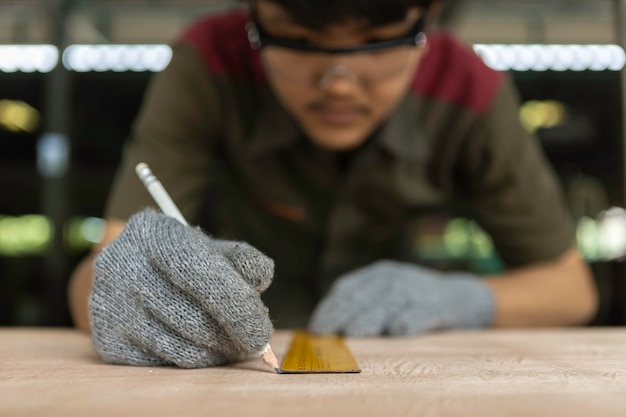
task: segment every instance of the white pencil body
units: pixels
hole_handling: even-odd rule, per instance
[[[188,225],[186,220],[165,189],[161,183],[151,171],[147,164],[143,163],[139,163],[136,167],[136,172],[139,177],[163,213],[168,216],[174,218],[184,225]]]

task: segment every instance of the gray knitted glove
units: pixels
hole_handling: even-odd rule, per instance
[[[275,270],[273,261],[248,244],[211,239],[199,229],[185,226],[173,219],[152,211],[144,211],[132,217],[121,234],[102,251],[95,261],[93,287],[89,304],[93,343],[97,352],[105,362],[134,365],[175,365],[186,368],[208,367],[244,360],[260,352],[269,340],[273,329],[267,310],[259,296],[270,284]]]
[[[385,334],[396,335],[411,335],[435,329],[470,328],[488,327],[492,322],[494,315],[494,300],[491,290],[477,277],[463,273],[443,273],[416,265],[391,261],[379,261],[373,264],[351,272],[338,279],[328,294],[315,309],[310,322],[310,330],[316,333],[340,333],[350,336],[372,336]]]

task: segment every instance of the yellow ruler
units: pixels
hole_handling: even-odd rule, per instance
[[[353,355],[344,342],[342,337],[333,335],[331,336],[318,336],[312,335],[304,331],[297,331],[280,368],[280,373],[357,373],[361,371]]]

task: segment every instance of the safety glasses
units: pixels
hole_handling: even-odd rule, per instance
[[[406,35],[392,39],[364,43],[353,47],[341,48],[332,48],[321,46],[298,40],[288,39],[273,36],[268,34],[253,13],[251,21],[247,25],[248,40],[254,49],[261,49],[266,47],[273,46],[288,49],[293,51],[304,52],[328,54],[349,54],[373,52],[405,46],[421,46],[427,41],[424,33],[425,19],[425,15],[419,18],[414,25]]]
[[[425,18],[421,17],[405,35],[397,38],[360,44],[352,47],[333,48],[317,45],[304,41],[275,37],[268,34],[260,24],[253,13],[252,18],[247,27],[249,43],[252,47],[262,51],[263,60],[267,69],[284,80],[324,88],[330,86],[336,77],[342,77],[367,87],[398,75],[409,68],[417,48],[426,45],[426,37],[424,33]]]

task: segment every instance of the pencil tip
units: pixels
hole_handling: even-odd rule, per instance
[[[262,358],[263,362],[271,368],[275,370],[280,368],[279,367],[277,359],[272,350],[269,346],[266,351],[263,353]]]
[[[275,372],[279,374],[281,373],[281,369],[279,368],[274,368]]]

